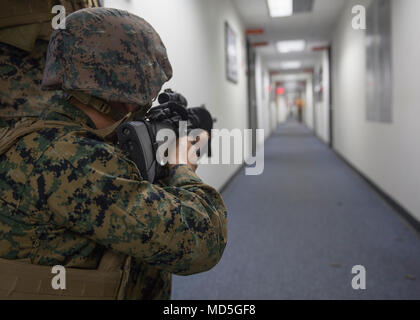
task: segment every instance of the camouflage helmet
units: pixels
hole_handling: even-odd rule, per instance
[[[55,30],[50,40],[42,84],[43,90],[50,90],[61,89],[67,92],[77,92],[94,97],[106,102],[132,103],[144,108],[149,108],[161,89],[162,85],[172,77],[172,68],[167,56],[166,49],[157,33],[150,24],[143,19],[126,11],[107,8],[90,8],[77,11],[69,15],[66,19],[66,28]]]

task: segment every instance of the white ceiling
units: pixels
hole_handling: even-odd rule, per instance
[[[242,18],[244,24],[247,29],[265,29],[264,34],[250,36],[250,42],[270,42],[268,46],[257,48],[271,70],[278,70],[280,61],[291,60],[299,60],[303,62],[303,69],[312,67],[319,56],[319,53],[311,51],[311,47],[324,45],[330,43],[332,31],[344,7],[345,0],[314,0],[314,7],[312,12],[296,14],[290,17],[276,18],[270,18],[266,0],[233,0]],[[276,42],[282,40],[294,40],[297,39],[302,39],[307,41],[308,47],[305,52],[295,53],[279,54],[275,46]]]

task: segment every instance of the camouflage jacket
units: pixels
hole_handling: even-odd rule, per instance
[[[63,97],[62,91],[41,91],[40,87],[45,66],[45,57],[47,53],[48,43],[39,39],[35,45],[35,49],[29,53],[4,43],[0,43],[0,124],[7,122],[13,123],[21,117],[38,117],[45,105]]]
[[[47,120],[71,121],[76,125],[54,129],[43,129],[23,137],[10,149],[0,157],[0,258],[11,259],[30,259],[33,264],[48,265],[60,264],[69,267],[95,269],[105,249],[110,249],[133,257],[127,297],[151,299],[161,298],[166,299],[170,296],[171,274],[187,275],[208,270],[219,261],[226,245],[227,233],[226,210],[222,199],[216,190],[203,183],[193,171],[182,165],[174,167],[168,178],[159,185],[154,185],[141,179],[137,168],[117,146],[82,129],[80,123],[95,127],[85,114],[62,99],[53,107],[47,109],[42,117]]]

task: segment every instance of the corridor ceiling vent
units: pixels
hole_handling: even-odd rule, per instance
[[[314,0],[294,0],[293,3],[293,14],[302,13],[312,12],[314,4]],[[332,0],[334,1],[336,0]]]
[[[272,18],[286,17],[291,16],[294,14],[301,13],[310,12],[313,10],[314,0],[267,0],[268,10],[269,8],[269,13]]]
[[[280,68],[284,70],[299,69],[302,67],[302,62],[300,61],[285,61],[281,63],[280,64]]]
[[[281,41],[277,42],[277,49],[280,53],[284,53],[297,52],[304,51],[306,47],[306,41],[304,40],[292,40],[290,41]]]

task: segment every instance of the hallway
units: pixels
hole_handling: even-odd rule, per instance
[[[267,141],[265,147],[265,170],[263,175],[249,178],[242,171],[227,188],[223,195],[228,208],[229,222],[228,246],[220,263],[209,272],[188,277],[174,276],[172,299],[420,299],[420,243],[418,234],[355,172],[306,128],[292,121],[280,126]],[[353,290],[351,286],[352,275],[351,270],[354,265],[363,265],[366,269],[366,290]]]

